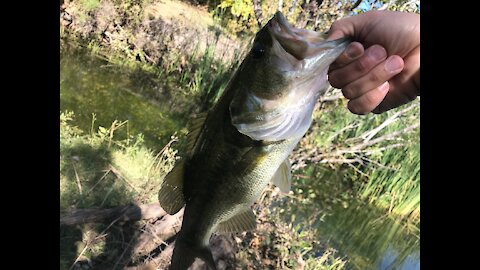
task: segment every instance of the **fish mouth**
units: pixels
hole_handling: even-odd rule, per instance
[[[350,42],[350,38],[342,38],[335,40],[326,40],[326,34],[309,30],[296,28],[291,26],[281,12],[277,12],[262,30],[266,29],[272,40],[269,57],[265,62],[270,73],[265,73],[272,76],[266,81],[273,85],[269,88],[262,84],[256,89],[249,89],[234,97],[230,105],[230,112],[232,124],[236,127],[239,132],[257,141],[279,141],[292,138],[300,139],[309,128],[317,98],[326,88],[328,67],[345,49]],[[278,83],[272,81],[281,78]]]
[[[350,42],[350,39],[346,37],[329,41],[326,40],[326,34],[324,33],[304,29],[296,28],[290,25],[287,20],[281,12],[277,11],[273,18],[267,24],[268,29],[272,36],[278,41],[285,51],[292,55],[298,60],[308,59],[316,56],[327,50],[335,49],[335,51],[341,51],[337,52],[335,58],[341,53]]]

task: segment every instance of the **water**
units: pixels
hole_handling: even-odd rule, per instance
[[[189,105],[179,99],[178,89],[168,88],[154,75],[150,75],[138,70],[131,70],[110,64],[100,59],[94,57],[77,48],[73,50],[67,49],[61,49],[60,66],[60,111],[69,110],[75,112],[74,124],[86,132],[91,132],[93,112],[95,116],[94,131],[100,126],[108,128],[114,120],[123,121],[128,120],[128,127],[119,130],[115,134],[120,138],[125,139],[128,134],[133,136],[142,133],[148,147],[157,150],[163,147],[174,133],[180,131],[185,125],[186,119],[185,115]]]
[[[136,135],[143,132],[147,146],[154,150],[160,150],[175,132],[179,132],[185,126],[187,114],[193,104],[183,100],[174,87],[167,88],[164,83],[154,75],[148,75],[142,72],[114,66],[80,51],[61,50],[60,110],[71,110],[75,112],[75,124],[86,132],[90,132],[92,124],[92,113],[96,113],[95,129],[99,126],[109,127],[114,120],[128,120],[128,130],[120,133],[116,136]],[[324,174],[314,189],[321,193],[309,204],[305,205],[289,203],[291,211],[301,217],[299,222],[304,222],[311,215],[313,206],[325,216],[321,218],[315,218],[314,227],[320,241],[338,250],[338,255],[349,260],[348,269],[414,270],[420,268],[419,256],[419,234],[418,227],[410,228],[392,217],[385,215],[385,211],[355,199],[355,196],[346,196],[348,188],[341,187],[340,180]],[[294,188],[304,188],[300,182]],[[321,250],[315,256],[321,256]]]
[[[396,269],[409,270],[420,269],[419,237],[414,233],[410,232],[406,225],[390,216],[385,215],[383,210],[377,209],[366,203],[352,199],[347,207],[343,204],[333,206],[329,214],[319,226],[318,232],[319,237],[349,257],[349,266],[353,269],[380,269],[385,270]]]
[[[297,184],[292,186],[293,196],[297,199],[286,199],[274,207],[280,209],[288,209],[284,214],[286,220],[292,222],[296,228],[313,230],[321,245],[314,257],[320,257],[324,251],[321,247],[325,245],[335,248],[339,253],[335,255],[348,260],[347,269],[412,270],[420,269],[420,236],[419,225],[408,223],[386,213],[385,209],[381,209],[360,199],[350,182],[346,180],[348,176],[340,170],[334,172],[328,165],[318,164],[300,170],[294,173],[305,176],[295,180]],[[299,216],[292,220],[291,216]]]

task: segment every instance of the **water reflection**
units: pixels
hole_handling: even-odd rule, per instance
[[[406,270],[413,270],[420,269],[420,261],[419,256],[420,256],[419,252],[413,253],[407,256],[400,265],[398,265],[399,257],[399,253],[397,252],[393,249],[388,249],[379,264],[377,268],[378,269],[383,269],[387,270],[391,269]]]
[[[292,185],[293,197],[275,206],[280,209],[285,209],[283,216],[297,228],[315,231],[316,238],[319,243],[315,248],[316,252],[313,256],[321,257],[326,247],[334,247],[338,252],[337,256],[347,259],[347,269],[379,269],[383,270],[420,269],[420,244],[419,225],[406,223],[391,215],[387,214],[385,209],[381,209],[359,199],[345,171],[332,169],[326,165],[319,164],[309,166],[295,173],[303,177],[294,178]],[[291,216],[298,217],[291,220]]]
[[[170,89],[164,89],[158,78],[140,71],[130,70],[109,64],[84,52],[77,48],[73,50],[61,49],[60,66],[60,110],[73,110],[76,116],[74,124],[87,132],[91,131],[92,113],[96,113],[95,131],[98,126],[110,127],[114,120],[124,121],[128,120],[128,128],[119,130],[116,136],[125,139],[128,131],[129,135],[143,134],[147,146],[153,149],[159,149],[167,143],[171,135],[185,127],[185,116],[188,104],[180,103]]]
[[[318,231],[320,237],[323,238],[342,253],[348,256],[350,265],[354,269],[419,269],[419,236],[409,232],[402,222],[384,214],[384,210],[377,209],[367,203],[356,201],[351,201],[349,205],[345,208],[343,203],[334,206],[331,211],[320,225]]]

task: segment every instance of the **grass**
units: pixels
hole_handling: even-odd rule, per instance
[[[383,209],[388,213],[396,215],[415,223],[419,222],[420,214],[420,187],[419,172],[420,166],[419,143],[419,100],[413,102],[380,115],[357,116],[350,113],[345,109],[346,102],[343,98],[330,104],[325,104],[322,109],[315,111],[313,125],[293,155],[293,159],[304,159],[309,160],[308,164],[328,164],[331,170],[340,171],[345,171],[345,176],[354,188],[355,195]],[[298,168],[306,164],[297,164]]]
[[[349,264],[365,270],[371,263],[367,259],[388,248],[387,243],[394,243],[407,254],[412,248],[418,246],[420,212],[419,108],[417,101],[380,115],[357,116],[347,112],[345,100],[339,99],[333,102],[324,103],[315,112],[312,126],[291,157],[294,177],[291,195],[282,198],[271,189],[266,191],[264,198],[256,207],[261,225],[257,232],[242,234],[240,243],[242,247],[238,259],[239,267],[261,268],[267,265],[274,269],[346,269]],[[181,152],[183,134],[178,138],[174,137],[160,150],[155,152],[148,146],[149,134],[132,136],[126,131],[131,123],[123,121],[114,121],[99,127],[93,118],[91,128],[81,130],[72,124],[75,118],[73,112],[62,112],[60,116],[60,173],[61,211],[80,208],[117,206],[132,203],[147,203],[155,201],[161,181]],[[227,63],[214,57],[216,43],[209,45],[204,52],[198,45],[189,55],[177,54],[168,56],[174,60],[158,67],[149,62],[144,52],[120,46],[112,49],[103,45],[97,40],[86,40],[76,37],[77,42],[113,65],[150,74],[163,84],[179,90],[190,102],[194,111],[204,111],[211,107],[225,88],[229,78],[238,62]],[[124,227],[115,226],[108,231],[108,236],[101,236],[108,224],[62,229],[60,234],[61,254],[61,269],[67,269],[81,253],[81,261],[110,260],[120,257],[118,243],[125,245],[131,238]],[[344,243],[331,243],[323,238],[329,234],[338,239],[351,239]],[[75,36],[61,28],[62,37],[70,39]],[[336,251],[340,245],[349,252],[349,257]],[[396,234],[404,229],[414,236],[404,237],[405,233]],[[139,229],[132,226],[126,229],[132,231]],[[235,59],[243,59],[240,53]],[[149,108],[142,108],[143,113]]]
[[[337,270],[346,269],[347,259],[339,255],[336,249],[320,241],[315,229],[310,225],[305,225],[319,217],[316,215],[296,215],[295,212],[299,209],[294,209],[298,201],[294,202],[290,201],[291,195],[285,196],[280,194],[276,188],[269,186],[263,193],[259,201],[254,206],[258,221],[257,230],[250,232],[242,233],[239,239],[241,247],[238,254],[237,265],[237,269],[304,269]],[[295,218],[295,216],[303,221],[302,226]]]
[[[61,112],[60,117],[60,205],[61,211],[83,208],[100,207],[111,207],[133,203],[140,204],[151,203],[157,201],[157,193],[165,175],[172,168],[176,158],[176,151],[171,145],[177,139],[173,138],[160,152],[155,153],[145,147],[142,136],[119,138],[113,139],[113,134],[118,130],[126,127],[125,123],[115,122],[109,127],[99,127],[87,133],[72,125],[75,116],[73,112]],[[62,227],[60,233],[60,269],[68,269],[76,259],[85,262],[97,261],[102,262],[108,261],[115,262],[134,235],[134,231],[138,229],[136,223],[129,226],[116,225],[111,228],[104,224],[87,225]]]
[[[87,42],[83,39],[67,31],[62,31],[64,39],[68,42],[70,47],[82,47],[88,51],[93,56],[101,59],[120,69],[130,70],[130,73],[136,72],[140,72],[147,76],[154,78],[162,87],[175,91],[177,96],[180,93],[194,104],[198,104],[201,111],[204,111],[211,107],[220,96],[227,84],[229,79],[238,63],[237,61],[227,62],[224,59],[216,57],[214,54],[217,48],[217,43],[208,44],[205,50],[200,50],[199,42],[188,55],[174,54],[168,55],[171,60],[160,66],[156,66],[145,60],[144,52],[140,50],[136,51],[120,51],[101,45],[97,40],[91,40]],[[241,59],[242,53],[236,51],[234,54],[234,59]]]
[[[245,236],[239,256],[238,265],[258,268],[269,264],[275,269],[298,269],[301,265],[307,269],[345,269],[347,264],[362,268],[368,267],[372,262],[364,260],[370,256],[379,256],[379,252],[386,249],[389,241],[399,242],[402,250],[417,246],[413,240],[404,241],[391,238],[389,227],[407,227],[417,235],[420,209],[419,200],[419,154],[418,128],[403,132],[398,132],[418,123],[418,105],[407,105],[381,115],[356,116],[345,110],[345,101],[341,99],[315,110],[313,125],[292,156],[294,169],[293,193],[287,200],[275,197],[261,203],[260,219],[264,218],[265,224],[254,234]],[[128,123],[115,121],[109,126],[97,127],[94,120],[91,128],[85,133],[70,124],[74,117],[72,113],[63,112],[61,116],[61,209],[116,206],[136,202],[145,203],[155,201],[161,180],[172,165],[178,153],[168,144],[160,154],[152,152],[145,144],[143,135],[133,137],[124,132]],[[199,58],[194,55],[187,61],[192,61],[191,68],[180,70],[173,68],[165,73],[170,75],[173,82],[183,86],[185,96],[191,96],[194,103],[199,107],[208,108],[226,85],[229,69],[216,73],[208,72],[217,64],[211,57],[212,53],[208,51]],[[81,257],[85,260],[106,260],[103,256],[119,256],[118,251],[109,244],[117,237],[124,237],[120,231],[112,231],[110,240],[100,237],[105,226],[98,225],[61,231],[61,246],[66,247],[60,263],[68,265],[85,249]],[[325,231],[328,222],[343,224],[346,229],[337,238],[354,233],[357,227],[370,228],[372,234],[367,237],[349,236],[355,244],[342,246],[349,251],[349,257],[336,251],[340,243],[328,244],[320,240],[327,234],[334,234],[335,229]],[[370,218],[360,218],[364,223],[354,219],[355,207],[349,208],[353,200],[361,200],[367,203],[364,207],[378,214]],[[378,220],[383,215],[399,216],[407,221],[407,225],[382,221],[384,229],[378,232]],[[314,151],[314,157],[324,155],[322,159],[307,162],[307,167],[300,168],[298,160],[305,158],[305,153]],[[329,221],[333,210],[343,213],[336,221]],[[385,241],[371,244],[381,232]],[[383,138],[376,143],[362,147],[368,137],[370,142]],[[258,246],[251,246],[255,242],[263,243]],[[352,246],[362,247],[360,252]],[[114,134],[123,134],[123,138]],[[351,163],[345,161],[358,160]]]
[[[368,267],[372,262],[364,260],[370,256],[379,256],[379,252],[387,248],[386,241],[373,244],[367,240],[373,240],[381,233],[374,228],[382,214],[401,217],[407,221],[409,230],[418,235],[418,222],[420,217],[419,192],[419,153],[418,128],[402,131],[418,123],[419,106],[415,102],[381,115],[356,116],[345,110],[345,101],[341,99],[324,105],[314,113],[314,121],[311,128],[292,156],[294,169],[293,194],[287,200],[276,198],[262,202],[265,222],[276,226],[265,225],[252,235],[245,235],[238,263],[243,266],[259,267],[270,265],[275,269],[296,269],[302,265],[307,269],[345,269],[347,264],[363,268]],[[146,203],[154,201],[163,176],[171,167],[177,154],[169,144],[161,154],[153,153],[145,144],[143,135],[132,137],[124,132],[128,123],[115,121],[110,126],[98,127],[93,123],[91,128],[86,134],[69,124],[73,118],[73,114],[63,112],[61,116],[61,209],[116,206],[136,202]],[[192,65],[181,70],[173,67],[165,72],[173,83],[181,85],[185,96],[190,96],[200,110],[206,109],[213,104],[225,86],[234,63],[229,68],[221,67],[212,59],[212,52],[208,51],[200,57],[193,55],[188,60]],[[372,228],[370,236],[355,240],[355,245],[371,252],[357,250],[350,245],[345,247],[349,251],[349,257],[336,251],[339,244],[328,244],[320,241],[326,233],[324,229],[334,208],[349,209],[352,200],[361,200],[378,215],[364,220],[363,228]],[[98,238],[106,226],[85,227],[61,233],[61,245],[70,247],[65,249],[69,255],[62,256],[64,262],[70,262],[87,247],[81,258],[90,260],[114,253],[109,245],[112,240]],[[343,211],[344,220],[331,223],[343,223],[350,231],[343,231],[343,236],[354,231],[360,223],[352,218],[356,211]],[[404,250],[416,245],[414,241],[408,240],[399,247]],[[384,221],[384,228],[406,226]],[[388,229],[382,230],[383,239],[391,240]],[[307,159],[306,167],[299,166],[302,159]],[[256,241],[263,244],[259,246],[250,246]],[[213,68],[222,71],[215,73],[209,72]],[[126,134],[123,138],[111,134]],[[87,231],[95,237],[86,237]],[[316,161],[311,158],[323,156]],[[304,155],[313,152],[313,157]],[[275,211],[267,210],[277,206]]]
[[[96,206],[114,206],[127,204],[132,202],[143,203],[148,203],[156,201],[156,194],[163,178],[173,166],[177,151],[171,148],[172,144],[177,139],[173,138],[158,154],[153,152],[144,146],[143,136],[140,134],[135,137],[131,136],[121,139],[113,139],[113,134],[118,130],[126,127],[126,122],[121,122],[114,121],[110,127],[99,126],[97,130],[92,129],[90,133],[86,134],[76,127],[70,124],[74,117],[74,112],[62,112],[60,116],[61,121],[60,128],[60,175],[61,211],[70,208],[84,208]]]
[[[143,136],[119,138],[113,134],[126,127],[126,123],[114,121],[110,127],[95,126],[95,117],[92,117],[91,129],[86,132],[71,124],[75,117],[74,112],[61,112],[60,117],[60,180],[61,210],[65,211],[78,208],[109,207],[134,203],[138,204],[155,202],[163,177],[172,167],[178,155],[173,146],[175,138],[156,154],[144,146]],[[299,234],[287,222],[279,222],[282,213],[277,212],[273,215],[269,215],[268,205],[273,201],[271,197],[262,203],[261,217],[268,218],[272,222],[278,222],[277,226],[273,228],[267,222],[256,231],[257,237],[266,247],[271,245],[271,251],[262,255],[260,249],[246,247],[240,252],[238,265],[250,265],[248,261],[256,258],[257,268],[263,265],[275,265],[283,269],[296,269],[301,264],[307,269],[344,269],[345,261],[335,255],[335,250],[329,247],[324,247],[324,252],[314,257],[309,252],[319,244],[313,231],[305,231]],[[70,228],[62,228],[60,233],[61,257],[61,269],[68,269],[75,259],[79,260],[79,264],[88,262],[97,263],[110,261],[110,268],[134,233],[126,233],[126,229],[132,232],[139,229],[137,225],[108,228],[107,224],[87,225]],[[267,260],[257,258],[264,255],[271,258]],[[244,243],[248,243],[252,238],[247,237]],[[313,247],[312,242],[316,243]]]
[[[215,24],[208,12],[188,4],[176,1],[124,0],[117,0],[107,1],[119,11],[111,14],[116,21],[121,21],[121,25],[113,30],[97,29],[95,24],[96,16],[85,11],[93,10],[99,6],[100,0],[82,0],[76,4],[71,2],[68,7],[70,12],[89,17],[89,25],[80,24],[73,27],[60,26],[61,39],[73,43],[78,47],[86,47],[92,54],[105,60],[112,64],[126,68],[139,70],[156,76],[172,87],[181,86],[180,90],[184,91],[211,105],[216,98],[213,94],[209,94],[211,89],[216,89],[215,95],[221,92],[217,89],[224,87],[232,70],[232,62],[225,59],[225,54],[230,59],[239,59],[238,50],[231,54],[232,46],[238,41]],[[185,31],[187,38],[192,40],[184,44],[176,40],[175,34],[167,32],[171,30],[184,33],[183,28],[194,29],[195,35],[191,36],[191,32]],[[176,28],[168,26],[173,19],[180,26]],[[144,36],[154,35],[155,42],[150,41]],[[159,48],[153,48],[141,44],[150,43]],[[228,39],[228,45],[218,41]],[[218,47],[222,47],[222,53],[213,54],[219,51]],[[129,10],[133,7],[137,8],[136,12]],[[150,25],[151,21],[158,24]],[[153,58],[147,54],[154,54]]]
[[[86,12],[92,11],[94,10],[99,6],[100,2],[99,0],[81,0],[80,3],[82,7],[83,7]]]
[[[192,105],[187,102],[187,98],[174,88],[167,88],[162,85],[162,80],[156,77],[138,70],[123,69],[92,57],[85,56],[81,50],[72,51],[61,53],[61,61],[60,106],[61,110],[75,110],[76,116],[72,123],[87,132],[91,132],[92,113],[95,113],[94,129],[98,129],[98,126],[110,127],[114,120],[122,122],[128,120],[122,128],[118,129],[113,133],[113,137],[121,139],[129,138],[130,134],[142,133],[146,146],[153,151],[159,150],[170,140],[170,136],[175,133],[181,135],[185,123],[185,119]]]

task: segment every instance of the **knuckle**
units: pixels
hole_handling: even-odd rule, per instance
[[[356,62],[356,69],[360,71],[361,72],[365,73],[373,69],[376,65],[385,60],[385,59],[387,55],[386,51],[382,46],[376,45],[371,45],[373,46],[369,47],[363,57],[359,58]]]
[[[376,96],[371,93],[368,93],[363,96],[363,103],[366,105],[364,106],[372,107],[370,106],[376,103]]]
[[[357,91],[351,86],[344,86],[346,87],[342,88],[342,93],[345,98],[349,99],[353,99],[359,95],[355,93],[359,91]]]
[[[355,69],[361,73],[365,73],[369,71],[371,69],[372,65],[372,60],[368,57],[363,57],[355,61]]]
[[[381,74],[378,74],[378,72],[370,72],[368,75],[368,81],[370,82],[374,82],[372,83],[378,82],[378,83],[382,82],[382,78]],[[384,79],[383,81],[385,81]]]
[[[330,84],[330,85],[336,88],[341,88],[341,84],[339,78],[338,80],[337,72],[331,72],[331,74],[330,72],[328,76],[328,80]]]
[[[335,30],[337,28],[338,22],[339,21],[334,21],[331,25],[329,31]]]
[[[330,31],[333,31],[341,27],[342,23],[341,21],[336,21],[332,23],[330,29]]]

